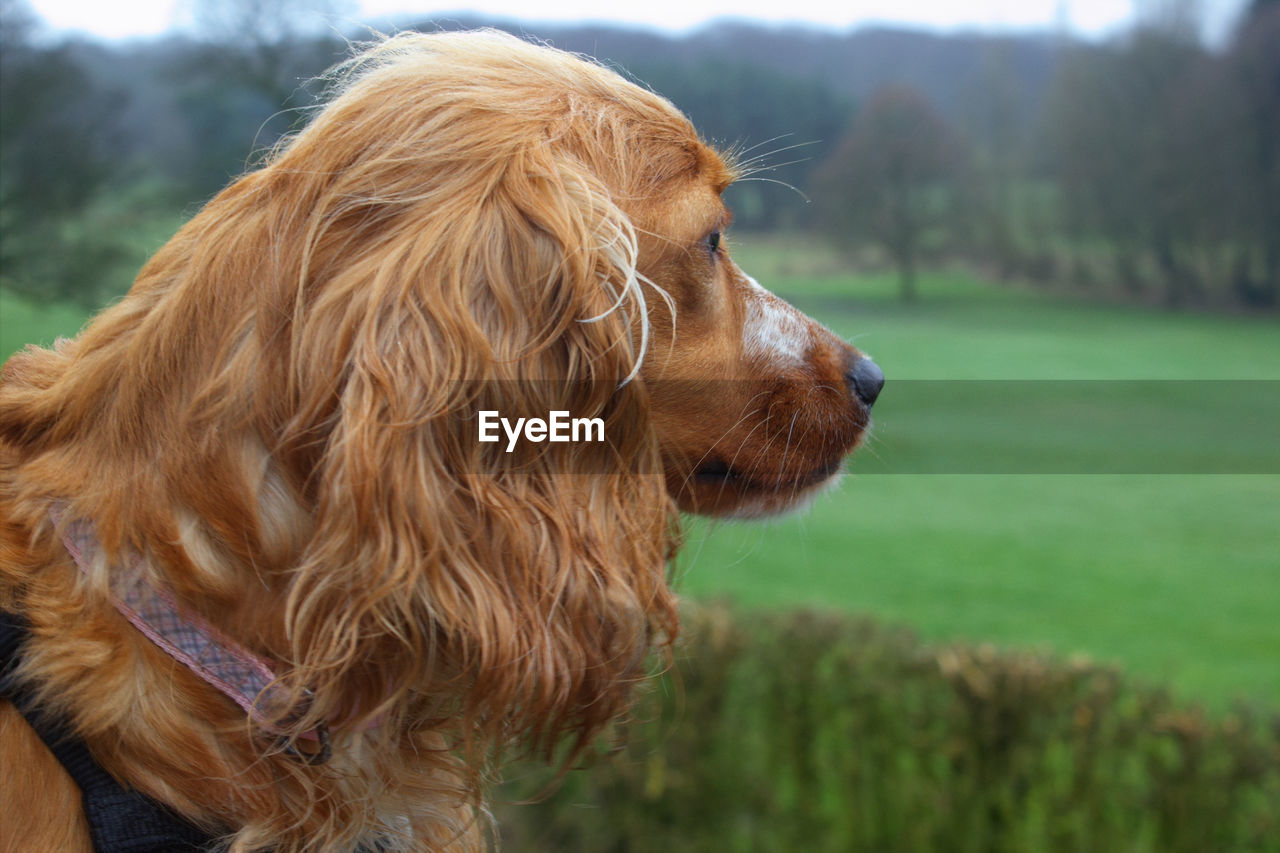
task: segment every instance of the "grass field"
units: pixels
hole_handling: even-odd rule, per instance
[[[902,306],[890,275],[852,275],[820,246],[743,238],[734,255],[750,273],[874,356],[889,378],[877,410],[877,435],[839,488],[805,514],[762,525],[693,521],[675,573],[684,595],[733,598],[747,607],[816,604],[908,623],[926,637],[1036,648],[1116,662],[1143,680],[1168,684],[1182,696],[1222,709],[1238,696],[1275,705],[1280,699],[1280,433],[1280,325],[1275,318],[1203,316],[1088,304],[1054,295],[994,286],[962,273],[925,276],[918,305]],[[999,470],[1011,451],[1034,452],[1041,423],[1008,418],[1005,406],[919,405],[923,391],[950,388],[948,380],[1020,381],[997,388],[1055,398],[1060,380],[1168,380],[1136,387],[1167,390],[1168,428],[1134,432],[1114,404],[1071,432],[1083,446],[1112,453],[1074,473],[972,474],[873,474],[875,459],[891,459],[903,445],[941,446],[978,470]],[[0,353],[76,332],[84,313],[68,308],[38,309],[0,293]],[[1109,473],[1116,457],[1145,459],[1140,474]],[[895,406],[895,385],[918,407]],[[952,470],[927,456],[918,470]],[[1267,473],[1179,473],[1200,470]]]
[[[86,319],[87,312],[85,308],[72,304],[36,305],[7,291],[0,289],[0,358],[6,359],[14,352],[30,343],[46,346],[52,344],[60,336],[74,336]]]
[[[906,622],[927,637],[1039,648],[1118,663],[1144,680],[1169,683],[1179,694],[1221,709],[1238,696],[1274,703],[1280,699],[1280,429],[1280,327],[1274,318],[1202,316],[1082,303],[1055,295],[992,286],[963,273],[926,276],[919,305],[901,305],[891,275],[850,276],[820,247],[805,245],[795,252],[773,241],[745,239],[733,251],[746,270],[875,357],[889,379],[877,408],[877,435],[864,452],[873,457],[896,440],[895,422],[970,451],[974,468],[1001,470],[1002,447],[1020,440],[996,408],[987,418],[949,418],[946,409],[895,418],[895,384],[908,380],[1017,380],[1013,389],[1055,388],[1054,380],[1178,380],[1133,387],[1157,387],[1173,402],[1189,394],[1255,412],[1246,428],[1224,422],[1215,450],[1236,463],[1225,470],[1272,472],[1267,474],[1178,474],[1178,470],[1204,470],[1181,443],[1145,468],[1160,474],[862,474],[856,460],[851,475],[803,515],[764,525],[695,522],[678,568],[685,595],[730,597],[746,605],[818,604]],[[1101,423],[1079,441],[1104,447],[1113,437],[1157,447],[1169,438]],[[1181,420],[1204,420],[1188,437],[1195,440],[1212,428],[1213,410],[1188,410],[1166,430],[1178,433]],[[912,381],[911,391],[946,386]],[[1223,384],[1258,397],[1220,391]]]

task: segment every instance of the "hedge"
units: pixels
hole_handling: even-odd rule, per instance
[[[1280,851],[1280,713],[1243,706],[1215,717],[1174,700],[1167,691],[1132,683],[1114,668],[989,647],[923,645],[910,631],[840,614],[805,611],[740,612],[721,605],[687,606],[685,632],[674,667],[640,698],[632,719],[614,732],[614,749],[601,749],[556,785],[554,775],[530,762],[509,767],[496,810],[502,849],[518,851],[985,851]]]

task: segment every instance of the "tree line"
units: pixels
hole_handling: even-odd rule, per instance
[[[809,230],[822,234],[856,263],[896,267],[909,300],[916,270],[953,259],[980,265],[992,275],[1097,295],[1180,306],[1275,308],[1280,300],[1280,0],[1253,0],[1223,47],[1209,49],[1177,21],[1149,21],[1100,44],[1058,36],[939,35],[881,28],[842,33],[736,24],[716,24],[682,37],[600,26],[525,27],[475,19],[420,23],[423,30],[491,24],[571,50],[588,53],[672,99],[711,141],[735,153],[745,178],[729,192],[739,228]],[[86,41],[48,43],[23,0],[0,0],[0,287],[36,298],[98,302],[125,288],[149,246],[138,239],[147,224],[175,225],[289,131],[301,126],[318,95],[310,81],[350,50],[342,38],[303,32],[293,25],[296,1],[206,0],[196,33],[115,45]]]
[[[989,54],[982,92],[958,121],[951,120],[920,91],[910,86],[883,86],[861,105],[835,152],[818,168],[814,189],[821,230],[834,240],[875,248],[899,270],[904,300],[913,298],[915,268],[940,256],[960,256],[986,265],[998,275],[1179,307],[1215,305],[1275,309],[1280,295],[1280,1],[1254,0],[1224,50],[1208,51],[1179,20],[1149,20],[1122,38],[1104,44],[1068,43],[1059,48],[1054,74],[1029,122],[1019,120],[1013,73],[999,52]]]

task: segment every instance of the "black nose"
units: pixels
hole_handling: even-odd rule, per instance
[[[880,393],[885,381],[883,373],[879,367],[869,357],[860,357],[846,373],[846,379],[852,389],[861,402],[869,408],[873,405]]]

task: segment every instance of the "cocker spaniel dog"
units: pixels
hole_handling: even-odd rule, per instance
[[[0,603],[9,644],[0,714],[0,849],[68,851],[110,846],[113,819],[160,839],[152,850],[216,844],[232,850],[475,850],[488,843],[484,795],[502,758],[515,750],[554,758],[581,748],[621,711],[678,624],[665,570],[677,544],[679,510],[742,518],[785,511],[831,481],[862,436],[883,377],[874,363],[746,276],[728,257],[722,196],[735,171],[670,103],[599,65],[498,33],[399,35],[367,49],[334,74],[334,93],[309,126],[213,199],[145,265],[127,297],[98,315],[76,339],[12,356],[0,384]]]

